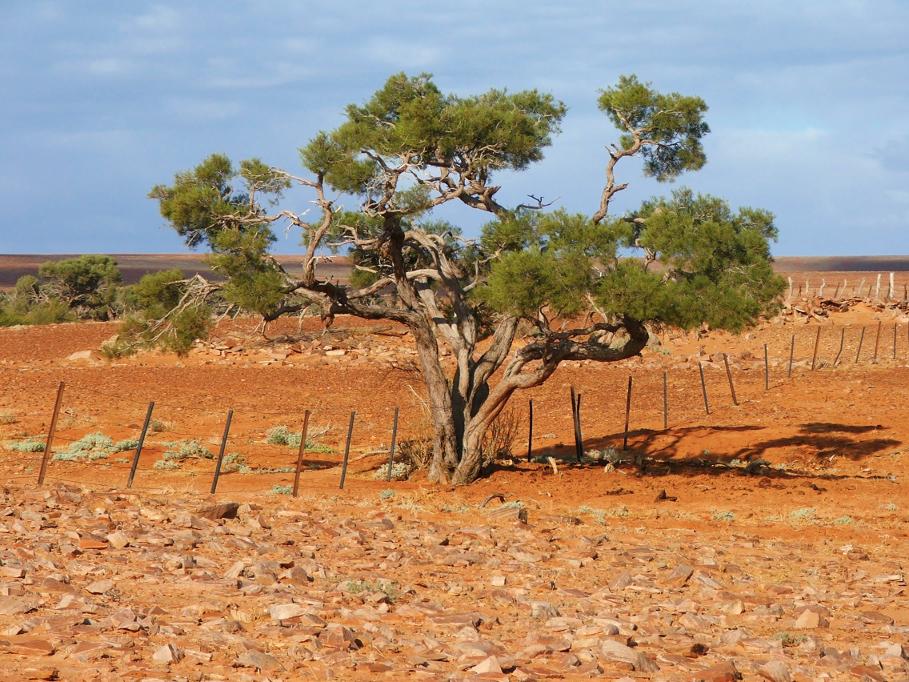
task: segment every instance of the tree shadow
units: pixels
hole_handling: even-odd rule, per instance
[[[803,456],[824,460],[834,455],[856,460],[902,445],[901,441],[891,438],[874,438],[866,439],[851,437],[880,430],[882,425],[859,426],[826,422],[813,422],[800,425],[795,435],[764,440],[731,450],[714,452],[704,447],[698,455],[691,452],[702,444],[709,446],[713,436],[731,433],[764,431],[766,427],[757,425],[676,427],[665,430],[641,429],[628,432],[628,450],[622,450],[623,431],[584,440],[585,459],[577,463],[574,445],[559,443],[552,447],[535,449],[533,457],[553,457],[559,465],[568,468],[591,468],[604,466],[609,461],[618,459],[617,466],[636,465],[641,475],[692,474],[758,475],[771,478],[816,477],[808,474],[799,474],[781,467],[771,467],[762,458],[768,451],[779,448],[798,448]],[[595,458],[593,452],[607,450],[607,458]]]

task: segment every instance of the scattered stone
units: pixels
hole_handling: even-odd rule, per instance
[[[229,519],[237,518],[238,511],[241,505],[235,502],[226,502],[210,506],[202,507],[196,511],[196,515],[203,518],[214,521],[224,518]]]
[[[109,579],[102,579],[91,583],[85,588],[88,593],[98,595],[105,594],[114,588],[114,582]]]
[[[788,666],[783,661],[777,660],[772,660],[763,665],[758,668],[758,672],[760,676],[772,682],[791,682],[792,678]]]
[[[166,665],[180,661],[184,656],[183,652],[172,644],[168,643],[157,649],[152,656],[153,662],[157,664]]]

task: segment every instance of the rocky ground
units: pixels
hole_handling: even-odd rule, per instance
[[[515,457],[503,460],[478,484],[450,491],[419,479],[387,482],[374,477],[385,458],[392,406],[401,405],[401,438],[414,438],[422,428],[419,379],[406,364],[412,350],[400,330],[382,328],[374,335],[352,320],[331,335],[279,326],[287,339],[268,344],[238,323],[222,326],[215,342],[182,359],[154,354],[108,363],[88,354],[115,329],[98,323],[0,331],[0,679],[143,680],[440,678],[444,679],[909,680],[909,611],[905,571],[909,548],[909,423],[904,395],[909,377],[907,319],[899,310],[797,312],[741,336],[665,336],[638,359],[613,366],[567,365],[545,386],[529,393],[535,404],[533,459],[525,462],[524,401],[516,405],[521,431]],[[227,406],[236,408],[228,451],[244,455],[246,464],[222,476],[216,496],[207,495],[213,462],[201,457],[158,469],[168,441],[191,437],[216,450]],[[147,443],[133,490],[124,488],[130,453],[64,456],[87,433],[134,438],[151,398],[164,425]],[[323,429],[318,449],[307,452],[299,499],[287,495],[296,449],[264,442],[267,430],[280,422],[296,428],[304,406]],[[41,453],[18,446],[44,440],[55,389],[62,379],[67,389],[46,484],[34,485]],[[583,394],[586,459],[577,465],[566,406],[569,384]],[[338,490],[338,463],[349,410],[358,418],[346,488]],[[621,451],[625,383],[630,372],[635,388],[628,452]],[[721,354],[731,356],[740,405],[731,404]],[[662,370],[669,371],[670,426],[662,428]],[[696,362],[706,368],[712,413],[704,414]],[[771,386],[764,390],[762,348],[770,348]],[[785,376],[792,332],[797,336],[793,378]],[[822,330],[815,371],[809,369],[817,326]],[[846,352],[834,367],[843,328]]]
[[[447,510],[391,492],[354,501],[323,497],[213,504],[182,498],[102,492],[59,483],[42,490],[5,487],[0,498],[0,656],[11,679],[306,679],[390,677],[513,679],[582,678],[677,680],[900,680],[909,676],[905,548],[886,533],[838,532],[781,538],[765,528],[718,517],[692,527],[666,515],[665,520],[544,513],[535,505],[463,504]],[[815,529],[816,519],[792,517],[785,524]]]

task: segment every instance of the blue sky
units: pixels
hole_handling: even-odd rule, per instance
[[[659,88],[702,96],[708,103],[707,167],[676,182],[744,204],[773,210],[780,232],[777,255],[909,254],[909,2],[848,0],[604,2],[463,1],[456,3],[275,0],[152,2],[1,0],[0,11],[0,179],[0,253],[107,252],[173,252],[186,250],[146,197],[149,188],[217,150],[238,159],[256,155],[271,164],[299,171],[297,151],[317,130],[338,124],[345,103],[362,101],[394,71],[431,71],[441,89],[465,94],[496,87],[545,89],[569,105],[562,132],[542,162],[521,175],[502,177],[502,196],[517,203],[529,192],[556,199],[569,210],[592,212],[597,205],[605,159],[603,147],[617,135],[595,106],[597,89],[612,84],[621,73],[635,73]],[[671,187],[643,179],[634,163],[620,168],[621,179],[632,183],[614,209],[620,213]],[[463,208],[443,216],[474,230],[482,219]],[[294,234],[280,240],[278,251],[297,251]],[[292,196],[303,209],[307,197]]]

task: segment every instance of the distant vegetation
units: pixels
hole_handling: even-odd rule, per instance
[[[134,286],[123,285],[121,273],[112,257],[100,255],[84,255],[75,258],[45,262],[39,267],[38,275],[24,275],[18,279],[14,289],[7,293],[0,292],[0,326],[48,324],[79,320],[107,321],[121,319],[124,323],[119,340],[104,348],[109,355],[124,355],[144,345],[158,345],[182,354],[189,350],[193,341],[207,333],[217,297],[210,297],[211,304],[198,302],[195,297],[189,305],[180,304],[197,283],[197,279],[186,279],[179,269],[169,269],[145,275]],[[170,323],[164,329],[158,321],[169,317]]]

